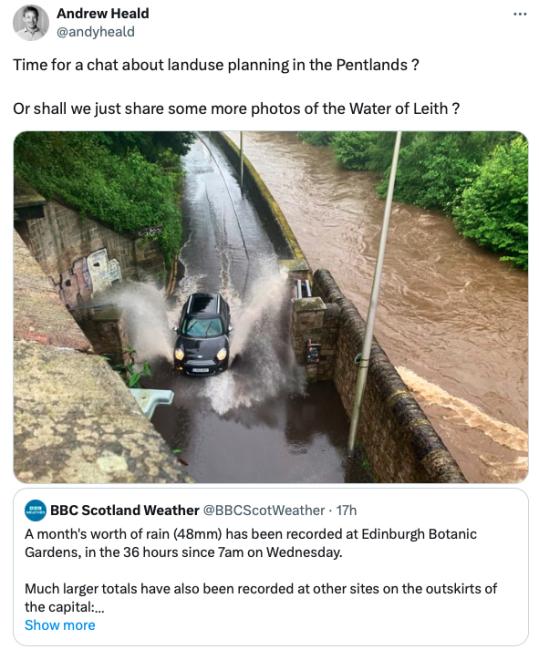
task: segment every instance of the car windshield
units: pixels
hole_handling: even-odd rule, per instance
[[[197,338],[207,338],[219,336],[223,334],[223,327],[220,319],[218,318],[203,319],[193,318],[189,318],[185,320],[182,329],[182,334],[188,337]]]

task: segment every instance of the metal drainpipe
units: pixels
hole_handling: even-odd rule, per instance
[[[388,187],[378,253],[374,273],[365,333],[357,377],[355,396],[349,434],[348,451],[351,456],[355,447],[360,411],[366,383],[371,350],[376,312],[378,301],[385,250],[390,220],[394,187],[402,132],[398,131],[396,137]]]

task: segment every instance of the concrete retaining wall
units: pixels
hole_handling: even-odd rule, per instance
[[[368,379],[360,419],[358,438],[377,480],[387,482],[465,482],[462,472],[379,344],[374,340],[371,355]],[[345,298],[329,271],[319,269],[314,275],[313,294],[318,296],[328,305],[337,305],[340,309],[340,324],[336,338],[332,343],[327,340],[326,345],[334,354],[333,380],[349,418],[352,410],[357,372],[354,357],[361,351],[365,327],[365,323],[352,303]]]

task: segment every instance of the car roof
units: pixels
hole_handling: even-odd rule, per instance
[[[187,309],[187,314],[219,314],[219,307],[220,295],[216,293],[193,293],[189,299]]]

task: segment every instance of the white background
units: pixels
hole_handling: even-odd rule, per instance
[[[20,490],[15,501],[15,637],[23,644],[54,643],[63,636],[57,631],[25,631],[25,621],[95,621],[95,631],[65,634],[62,643],[98,644],[113,640],[123,644],[209,645],[302,644],[434,644],[442,637],[445,644],[521,643],[527,635],[528,615],[524,597],[527,590],[527,498],[520,490],[449,490],[339,489],[251,489],[249,496],[237,489],[160,490],[158,499],[146,490],[101,490],[93,497],[87,489],[70,494],[63,490],[48,490],[46,497],[50,514],[52,504],[78,505],[81,514],[83,504],[129,507],[142,503],[170,506],[191,504],[201,507],[199,516],[50,516],[34,524],[20,516],[28,500],[43,496],[42,491]],[[53,613],[24,613],[24,602],[69,603],[73,597],[61,594],[42,597],[25,595],[24,583],[59,583],[119,584],[190,585],[253,585],[311,585],[311,595],[214,595],[146,597],[137,596],[91,596],[77,600],[90,600],[105,614],[64,616]],[[161,549],[211,548],[260,549],[264,554],[263,558],[153,559],[27,559],[24,548],[97,549],[104,546],[124,552],[125,547]],[[240,516],[203,516],[205,504],[246,504],[263,508],[271,504],[326,506],[325,515],[308,517]],[[126,541],[81,541],[37,541],[37,532],[73,529],[113,530],[120,527],[128,532]],[[131,541],[129,532],[142,528],[152,530],[194,527],[199,532],[222,530],[222,540],[187,540]],[[470,584],[483,588],[497,584],[496,595],[402,595],[403,582],[415,585]],[[395,585],[402,592],[394,596],[354,595],[316,596],[314,586],[329,583],[336,585]],[[342,558],[269,558],[264,555],[266,547],[342,550]],[[427,537],[416,542],[362,539],[362,530],[390,529],[394,530],[423,529]],[[286,530],[342,530],[344,539],[303,541],[286,539]],[[225,538],[227,530],[283,531],[284,540],[250,540],[238,542]],[[430,529],[475,530],[478,539],[428,539]],[[358,513],[352,516],[338,516],[338,505],[353,505]],[[346,541],[346,531],[358,530],[360,539]]]
[[[2,648],[16,647],[11,628],[12,586],[11,582],[12,550],[10,527],[13,494],[21,487],[12,473],[12,356],[11,352],[12,278],[12,145],[15,135],[22,130],[72,129],[177,130],[206,129],[355,130],[519,130],[530,140],[530,214],[534,213],[534,190],[536,183],[537,110],[536,99],[537,21],[532,3],[484,0],[440,2],[392,0],[366,2],[299,0],[257,2],[193,0],[189,3],[163,0],[143,3],[151,6],[151,21],[138,21],[136,40],[59,40],[54,33],[57,25],[84,26],[98,21],[56,21],[57,8],[111,8],[105,2],[54,2],[44,6],[52,23],[49,34],[38,42],[24,43],[13,31],[11,19],[21,4],[6,0],[1,9],[2,76],[1,185],[2,208],[0,254],[3,309],[0,356],[4,365],[0,411],[3,419],[1,456],[2,512],[6,523],[2,537]],[[255,101],[296,103],[366,101],[393,103],[441,101],[461,103],[457,115],[396,118],[391,116],[353,118],[333,117],[195,118],[124,119],[16,117],[11,112],[13,103],[57,102],[63,99],[91,103],[135,100],[147,103],[249,103]],[[14,73],[11,57],[44,58],[90,58],[115,58],[237,58],[382,58],[421,59],[416,73],[321,74],[173,75],[128,74],[121,80],[116,74]],[[530,476],[520,486],[530,497],[531,512],[537,509],[537,478],[534,465],[534,432],[537,410],[534,399],[536,353],[531,340],[530,383]],[[491,559],[508,573],[516,560],[512,547]],[[483,507],[478,507],[478,517],[499,517],[501,512],[482,491]],[[535,286],[532,254],[530,293],[530,331],[534,331]],[[531,611],[538,609],[535,597],[536,573],[532,554]],[[459,624],[457,614],[448,603],[443,609],[449,623]],[[532,621],[531,633],[526,646],[536,648],[539,638]],[[517,606],[524,611],[527,593],[521,589]],[[380,612],[379,626],[391,625],[391,617]],[[417,501],[410,497],[409,518],[413,518]],[[289,641],[298,640],[297,630],[287,628]],[[514,10],[532,12],[528,17],[513,17]],[[447,644],[443,628],[439,630],[438,644]],[[531,519],[531,549],[534,545],[535,519]],[[265,628],[261,624],[259,643],[266,643]],[[502,644],[505,638],[494,641],[486,635],[483,643]],[[119,626],[116,639],[109,642],[122,643],[123,633]],[[535,249],[532,226],[530,246]],[[295,623],[310,626],[309,619]]]

